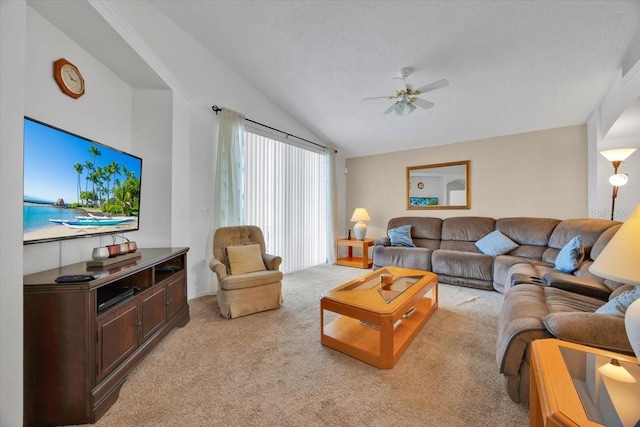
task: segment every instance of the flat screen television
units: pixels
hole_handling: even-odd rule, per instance
[[[142,159],[138,157],[27,117],[24,117],[24,170],[23,215],[23,243],[27,244],[108,234],[119,234],[139,229]]]

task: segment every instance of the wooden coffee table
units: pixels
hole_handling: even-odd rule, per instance
[[[438,279],[436,274],[424,271],[394,267],[384,267],[328,291],[321,296],[320,307],[321,343],[381,369],[389,369],[394,366],[438,306]],[[383,286],[381,282],[381,274],[392,274],[393,284]],[[325,325],[325,311],[337,313],[337,317]]]

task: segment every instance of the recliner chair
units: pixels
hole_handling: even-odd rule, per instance
[[[281,290],[283,274],[278,270],[282,260],[280,256],[267,254],[263,234],[260,228],[256,226],[231,226],[218,228],[214,234],[213,245],[213,257],[209,263],[210,269],[216,273],[218,280],[217,302],[220,310],[220,315],[226,318],[234,318],[259,312],[278,308],[283,302]]]

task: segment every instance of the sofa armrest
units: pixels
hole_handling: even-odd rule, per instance
[[[569,274],[558,272],[553,272],[544,274],[544,279],[548,286],[557,288],[587,296],[594,297],[602,300],[607,301],[611,293],[610,289],[604,285],[596,281],[584,278],[577,277]]]
[[[574,312],[551,313],[543,318],[543,322],[550,334],[556,338],[563,340],[616,352],[633,355],[633,351],[627,337],[624,322],[624,318],[616,316],[596,313]]]
[[[267,269],[267,270],[274,271],[278,271],[280,265],[283,259],[279,256],[273,255],[266,253],[264,254],[263,255],[263,260]]]
[[[219,260],[215,258],[212,258],[209,262],[209,267],[217,276],[219,281],[227,277],[227,273],[226,266]]]
[[[375,240],[374,241],[374,245],[377,246],[391,246],[390,240],[389,237],[383,237]]]

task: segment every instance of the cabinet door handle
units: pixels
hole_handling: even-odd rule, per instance
[[[142,323],[139,319],[137,322],[136,320],[135,326],[139,326],[138,327],[142,325]]]

